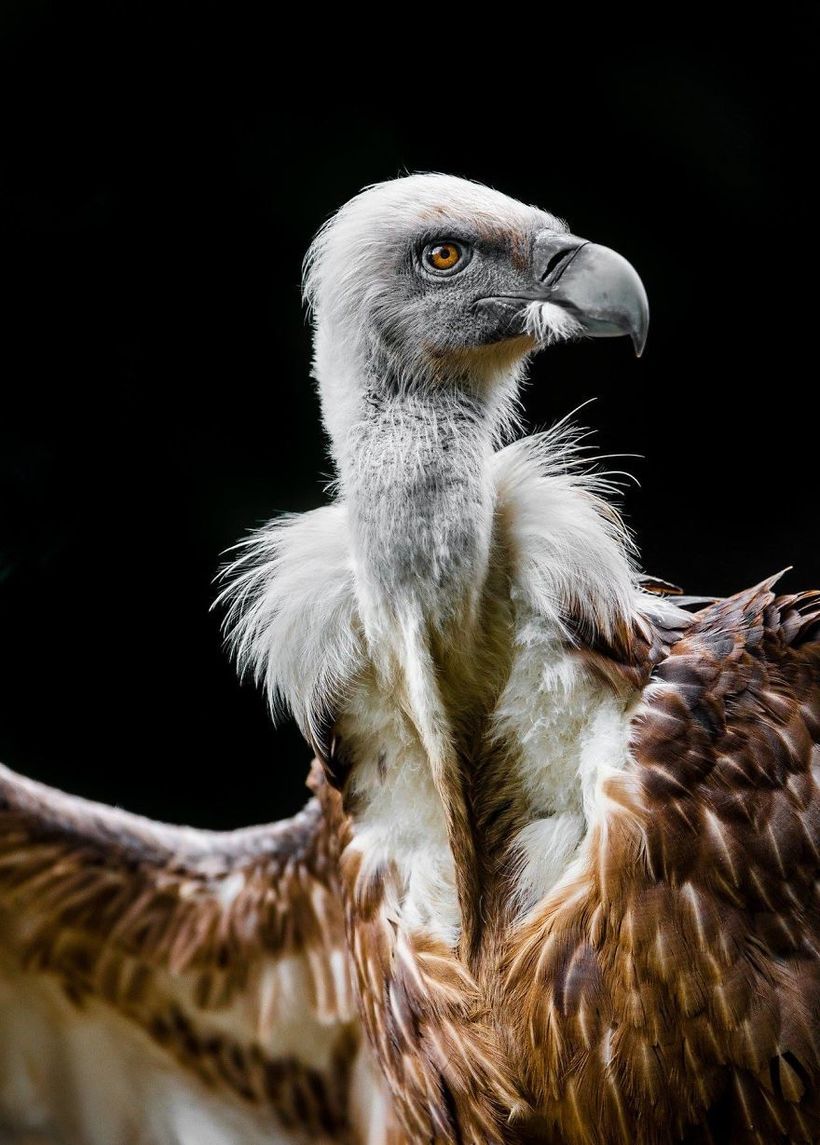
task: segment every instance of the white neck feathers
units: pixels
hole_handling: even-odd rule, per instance
[[[241,670],[264,685],[274,713],[289,709],[305,734],[315,740],[319,722],[338,710],[345,694],[369,661],[362,620],[370,605],[357,557],[348,487],[336,503],[298,516],[281,517],[262,527],[240,545],[241,555],[223,572],[226,585],[218,600],[228,605],[226,629]],[[563,631],[566,616],[581,622],[583,637],[606,636],[636,609],[638,594],[628,535],[618,514],[601,496],[610,489],[604,478],[589,471],[581,460],[577,432],[560,425],[556,430],[519,440],[491,455],[483,467],[472,457],[459,463],[479,468],[479,481],[487,483],[487,497],[476,501],[482,532],[488,535],[494,521],[505,538],[512,559],[508,578],[514,600],[529,613],[546,618]],[[370,508],[395,542],[418,527],[406,514],[391,522],[385,518],[388,501]],[[385,470],[384,497],[395,474]],[[470,559],[480,563],[486,557],[476,549]],[[481,518],[484,504],[489,505],[490,521]]]

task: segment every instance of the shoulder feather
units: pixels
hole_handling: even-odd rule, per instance
[[[583,871],[573,885],[546,899],[526,923],[511,963],[508,985],[520,1006],[519,1042],[528,1048],[527,1078],[544,1114],[569,1141],[588,1140],[597,1131],[616,1141],[644,1134],[647,1140],[815,1141],[820,1130],[820,1052],[816,1016],[820,1011],[820,905],[816,894],[820,869],[820,791],[816,764],[820,742],[820,599],[816,593],[776,597],[773,579],[699,611],[662,653],[632,719],[629,767],[607,778],[602,789],[611,810],[590,838]],[[531,1031],[546,1031],[535,1045]]]

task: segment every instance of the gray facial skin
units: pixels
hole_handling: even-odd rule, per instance
[[[566,233],[543,229],[521,237],[515,249],[507,236],[482,235],[460,222],[441,221],[433,231],[410,238],[400,257],[395,279],[402,302],[397,307],[394,293],[390,310],[372,315],[386,344],[394,346],[423,330],[425,344],[431,351],[441,353],[489,345],[522,334],[526,303],[550,302],[562,307],[578,322],[584,335],[592,337],[630,336],[639,357],[646,342],[649,314],[646,292],[636,271],[623,257],[610,249]],[[440,271],[429,265],[429,251],[436,243],[456,242],[464,255],[453,269]]]

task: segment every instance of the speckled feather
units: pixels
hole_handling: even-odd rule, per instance
[[[606,781],[611,811],[588,840],[583,871],[537,907],[510,943],[504,995],[510,1022],[508,1043],[549,1140],[572,1142],[810,1142],[818,1140],[818,1035],[820,1031],[820,919],[817,896],[820,814],[817,761],[820,738],[820,611],[817,593],[775,598],[769,583],[704,609],[656,668],[632,722],[631,763],[623,773]]]
[[[503,987],[488,989],[446,944],[407,935],[396,924],[401,879],[390,868],[368,873],[346,849],[349,825],[340,794],[315,775],[319,798],[291,823],[223,836],[159,826],[50,791],[3,769],[0,821],[0,901],[19,938],[13,945],[26,972],[53,975],[76,1008],[95,995],[142,1027],[176,1063],[242,1102],[273,1105],[283,1123],[345,1141],[351,1131],[346,1107],[357,1034],[341,978],[329,968],[333,950],[348,956],[365,1030],[387,1075],[408,1140],[604,1142],[808,1142],[816,1140],[819,988],[817,898],[820,809],[816,764],[820,734],[820,611],[815,594],[774,598],[769,583],[698,612],[682,634],[641,623],[627,679],[641,660],[651,674],[632,717],[629,767],[605,782],[609,811],[584,844],[583,866],[518,923],[507,921],[499,956]],[[264,1004],[255,993],[254,963],[261,957],[309,952],[307,1009],[338,1019],[334,1074],[326,1078],[292,1061],[267,1061],[255,1045],[205,1036],[209,1017],[241,995],[260,1022]],[[193,974],[196,1006],[187,1014],[167,984]],[[617,660],[606,678],[623,681]],[[334,856],[344,855],[338,883]],[[579,648],[581,658],[605,653]]]
[[[359,1041],[329,834],[316,799],[291,821],[227,833],[170,827],[58,792],[0,768],[0,976],[10,984],[35,977],[55,984],[77,1016],[100,1002],[143,1034],[167,1057],[169,1067],[194,1077],[210,1092],[275,1125],[292,1140],[346,1140],[351,1132],[350,1081]],[[283,1045],[280,1026],[292,1024],[294,1009],[302,1031]]]

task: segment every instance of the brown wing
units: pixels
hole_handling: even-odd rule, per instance
[[[820,1072],[820,921],[817,892],[820,863],[820,642],[820,602],[817,594],[775,598],[768,583],[703,610],[656,669],[632,727],[632,764],[603,786],[609,809],[592,835],[585,871],[531,919],[511,971],[510,988],[522,1002],[526,1025],[519,1031],[536,1105],[567,1142],[817,1142],[820,1138],[818,1087]]]
[[[222,833],[167,826],[58,792],[0,767],[0,987],[11,1001],[0,1007],[0,1044],[6,1072],[24,1069],[12,1059],[25,998],[35,1010],[59,992],[62,1007],[52,1021],[54,1040],[71,1021],[66,1015],[104,1011],[136,1028],[169,1063],[236,1106],[274,1114],[280,1123],[320,1140],[346,1132],[348,1079],[357,1038],[343,930],[328,834],[316,799],[294,818],[272,826]],[[0,1080],[0,1128],[12,1115],[2,1102],[13,1103]]]

